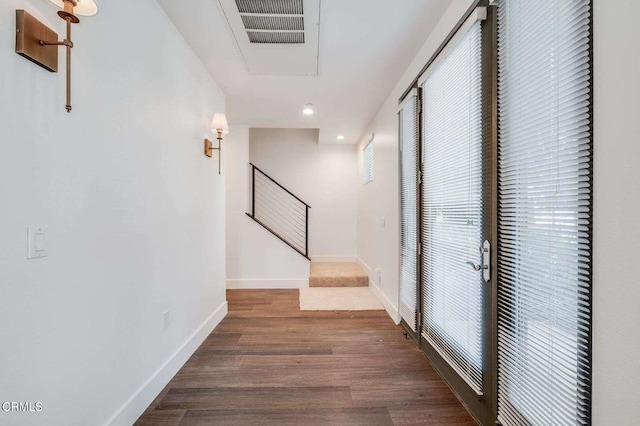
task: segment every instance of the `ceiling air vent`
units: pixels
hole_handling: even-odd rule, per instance
[[[249,39],[251,43],[266,44],[305,44],[303,0],[235,0],[236,4]]]

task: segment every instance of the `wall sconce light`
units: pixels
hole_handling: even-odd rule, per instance
[[[212,150],[219,150],[219,174],[221,174],[221,168],[222,134],[228,134],[229,130],[225,114],[221,113],[215,113],[211,126],[211,131],[217,134],[218,147],[213,147],[213,143],[211,140],[207,139],[204,140],[204,147],[205,155],[212,158]]]
[[[98,14],[98,7],[94,0],[49,0],[53,3],[63,9],[57,13],[66,23],[66,38],[60,42],[57,34],[35,18],[23,10],[16,10],[16,52],[51,72],[57,72],[58,64],[58,46],[66,47],[67,58],[66,65],[66,111],[71,113],[71,50],[74,45],[71,39],[71,25],[79,23],[79,18],[75,15],[86,16],[92,16]]]

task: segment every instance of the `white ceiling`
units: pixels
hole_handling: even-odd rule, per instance
[[[252,127],[273,128],[319,128],[319,143],[356,143],[380,107],[449,4],[452,0],[320,0],[319,76],[292,76],[250,75],[218,0],[157,0],[227,95],[227,116],[230,124],[246,124]],[[315,114],[309,117],[301,113],[306,102],[314,104]],[[334,138],[342,133],[346,140],[339,142]]]

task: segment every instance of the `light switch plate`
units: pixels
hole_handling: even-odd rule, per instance
[[[47,257],[48,255],[47,226],[39,226],[35,227],[28,227],[28,250],[27,259],[33,259]]]

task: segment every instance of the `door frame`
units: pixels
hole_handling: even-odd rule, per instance
[[[404,319],[400,316],[400,325],[404,328],[405,337],[410,338],[416,346],[420,346],[422,319],[422,300],[421,296],[422,286],[422,270],[421,266],[422,254],[422,233],[420,232],[422,224],[422,167],[420,159],[422,158],[422,91],[416,80],[399,102],[400,106],[412,90],[416,89],[417,112],[417,148],[416,167],[417,171],[416,200],[417,234],[416,238],[418,247],[417,255],[416,282],[416,304],[415,308],[416,316],[416,331],[414,331]],[[399,173],[398,186],[398,193],[401,198],[402,191],[402,162],[401,153],[398,154],[398,169]],[[400,220],[398,230],[399,237],[398,242],[400,248],[402,245],[402,224]],[[398,140],[400,144],[401,136],[400,129],[401,123],[399,120],[398,125]],[[402,218],[402,206],[399,202],[398,218]],[[397,277],[400,281],[401,276]]]

